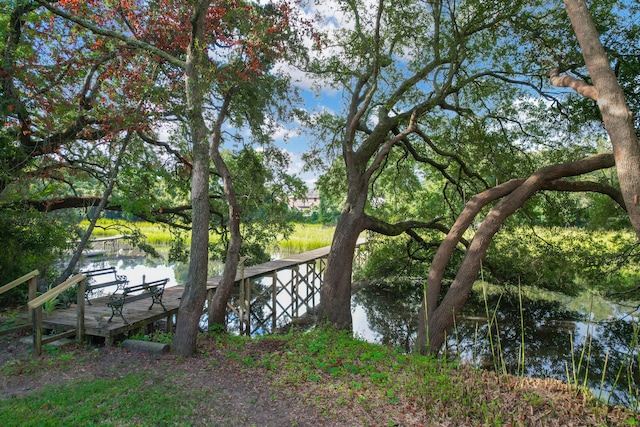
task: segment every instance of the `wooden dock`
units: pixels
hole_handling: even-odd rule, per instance
[[[241,333],[251,334],[258,330],[263,331],[274,331],[278,324],[290,320],[319,303],[319,291],[330,246],[318,249],[257,265],[239,268],[236,277],[236,284],[240,289],[240,297],[229,303],[230,313],[235,313]],[[147,298],[126,303],[123,308],[123,315],[127,323],[119,316],[114,316],[111,322],[108,321],[112,314],[111,308],[107,307],[108,295],[91,299],[91,304],[84,305],[84,336],[103,337],[106,343],[110,345],[131,331],[136,331],[165,318],[167,330],[172,331],[175,317],[177,317],[184,286],[179,285],[165,288],[162,301],[167,311],[157,304],[149,310],[152,300]],[[78,310],[75,303],[69,307],[42,313],[42,327],[58,333],[68,331],[69,335],[78,325]],[[210,302],[221,278],[218,276],[207,279],[207,301]],[[269,286],[256,287],[255,281],[265,277],[271,278]],[[286,270],[291,274],[277,274]],[[288,302],[282,303],[283,294]],[[359,246],[365,241],[359,241]]]
[[[262,264],[245,267],[243,272],[239,269],[236,275],[236,282],[240,282],[244,273],[244,279],[252,279],[266,276],[282,270],[287,270],[299,265],[304,264],[327,257],[330,250],[330,246],[325,247],[295,255],[282,259],[270,261]],[[216,288],[222,276],[216,276],[208,279],[207,284],[208,289]]]
[[[104,337],[107,344],[112,345],[118,337],[122,337],[128,332],[138,330],[159,320],[167,319],[167,330],[172,330],[173,316],[177,315],[180,301],[184,289],[183,285],[165,288],[162,301],[167,310],[163,310],[162,306],[156,304],[149,310],[152,301],[150,297],[126,303],[123,308],[123,316],[129,323],[125,323],[122,317],[115,315],[110,323],[108,321],[112,314],[111,308],[107,307],[108,296],[91,299],[91,305],[85,303],[85,314],[84,318],[85,336]],[[50,313],[43,313],[42,323],[44,327],[58,332],[75,329],[77,324],[76,313],[76,305],[72,304],[69,308],[55,310]]]
[[[249,335],[271,333],[315,309],[320,302],[319,292],[323,282],[327,259],[330,251],[329,246],[257,265],[239,268],[236,274],[235,282],[239,289],[239,294],[227,303],[230,310],[226,324],[233,327],[236,322],[240,333]],[[207,280],[207,300],[209,306],[221,277],[217,276]],[[356,246],[355,263],[360,262],[364,252],[359,249],[366,243],[366,239],[359,239]]]

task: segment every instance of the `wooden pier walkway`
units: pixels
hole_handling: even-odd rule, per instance
[[[131,331],[136,331],[147,325],[166,318],[168,319],[168,329],[171,329],[173,316],[178,314],[180,300],[185,286],[179,285],[165,288],[162,301],[166,308],[166,312],[157,303],[151,310],[147,310],[151,303],[151,299],[144,299],[124,304],[123,315],[130,324],[125,324],[122,318],[118,316],[114,316],[111,322],[107,322],[112,313],[111,309],[107,306],[108,296],[91,299],[91,305],[85,304],[85,335],[89,336],[104,337],[107,343],[111,344],[119,337]],[[330,247],[326,247],[258,265],[244,268],[244,278],[247,280],[267,275],[313,261],[319,258],[324,258],[328,255]],[[47,328],[61,331],[76,328],[76,314],[75,305],[66,309],[57,309],[48,314],[43,313],[43,325]],[[207,280],[207,287],[208,291],[214,291],[222,276],[215,276]],[[238,270],[236,281],[240,283],[242,272]]]
[[[319,303],[319,291],[330,246],[257,265],[239,268],[236,277],[236,284],[240,289],[239,295],[229,305],[230,313],[234,313],[241,333],[251,334],[258,330],[267,330],[274,331],[278,324],[295,317]],[[166,319],[167,330],[171,331],[178,312],[180,299],[184,290],[184,285],[165,287],[162,301],[166,311],[157,303],[149,310],[151,303],[150,297],[126,303],[122,312],[128,323],[121,317],[117,315],[109,322],[113,310],[106,305],[110,297],[104,296],[91,299],[91,304],[84,305],[84,336],[103,337],[108,345],[132,331],[136,331],[159,320]],[[58,332],[72,331],[78,326],[78,317],[75,303],[69,307],[56,309],[48,313],[42,312],[42,328]],[[210,302],[221,278],[218,276],[207,279],[207,301]],[[256,280],[267,277],[271,278],[269,286],[256,287]],[[284,270],[291,272],[283,277]],[[288,301],[283,302],[283,293]],[[358,246],[364,243],[363,239]]]
[[[296,266],[314,261],[318,259],[322,259],[327,257],[330,250],[330,246],[290,256],[286,258],[270,261],[262,264],[250,266],[244,268],[244,279],[252,279],[265,276],[283,270],[290,269]],[[222,276],[216,276],[208,279],[207,284],[207,288],[216,288]],[[239,269],[236,275],[236,282],[241,281],[243,272]]]

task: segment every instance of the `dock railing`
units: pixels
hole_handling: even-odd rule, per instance
[[[82,274],[77,274],[54,288],[33,299],[30,298],[28,304],[33,325],[33,336],[34,356],[40,356],[42,349],[42,345],[44,344],[75,335],[78,342],[82,343],[84,340],[84,325],[85,301],[83,297],[85,293],[86,281],[86,276]],[[72,287],[77,284],[77,318],[76,329],[67,331],[50,336],[44,339],[42,334],[43,326],[43,307],[46,302],[52,300],[66,290]]]
[[[37,277],[39,274],[39,270],[34,270],[21,277],[1,287],[0,288],[0,295],[22,284],[23,283],[28,282],[29,288],[29,300],[35,298],[37,289]]]
[[[28,299],[29,301],[35,298],[37,293],[37,277],[39,274],[39,270],[34,270],[19,278],[1,287],[0,288],[0,295],[24,283],[28,283]],[[0,334],[7,334],[25,330],[31,329],[32,325],[30,324],[23,325],[17,326],[2,330]]]

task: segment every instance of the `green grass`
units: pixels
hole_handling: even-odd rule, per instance
[[[294,232],[288,239],[280,241],[278,245],[279,250],[286,253],[300,253],[316,249],[330,245],[332,240],[335,227],[331,226],[325,226],[318,224],[296,224]]]
[[[167,227],[161,224],[156,224],[148,222],[131,222],[120,220],[100,219],[93,233],[95,238],[108,237],[120,234],[131,234],[133,229],[138,229],[140,233],[146,237],[146,243],[153,245],[166,245],[170,244],[172,236]],[[276,250],[286,253],[301,253],[330,245],[335,227],[331,226],[325,226],[318,224],[296,224],[294,232],[288,239],[280,241]],[[190,241],[190,233],[185,233],[184,237],[187,243]],[[83,221],[80,226],[86,228],[88,227],[88,221]],[[209,239],[218,239],[217,235],[212,234]]]
[[[205,397],[203,393],[191,392],[177,387],[161,378],[149,378],[149,374],[141,372],[111,379],[101,379],[75,383],[62,387],[49,387],[27,398],[0,400],[0,426],[54,426],[69,425],[98,426],[146,425],[161,426],[174,425],[179,426],[192,424],[184,421],[190,418],[194,404]]]
[[[296,337],[291,343],[290,350],[282,358],[286,374],[282,380],[286,384],[298,384],[305,379],[322,384],[332,384],[333,389],[344,390],[348,404],[353,404],[352,396],[357,396],[357,401],[362,405],[397,404],[401,401],[415,403],[428,413],[435,415],[444,411],[452,413],[461,419],[495,420],[501,417],[500,399],[484,395],[483,387],[469,387],[468,376],[460,377],[457,364],[419,355],[408,355],[396,349],[373,344],[352,338],[351,334],[327,329],[317,329],[310,333]]]
[[[319,421],[339,421],[346,411],[357,414],[361,421],[358,425],[401,425],[407,412],[428,420],[448,420],[453,425],[535,425],[540,416],[554,418],[562,424],[575,414],[579,417],[591,417],[606,426],[607,408],[593,400],[577,397],[570,392],[560,396],[560,403],[556,403],[540,381],[527,389],[522,378],[494,374],[430,357],[406,354],[398,349],[366,342],[330,328],[317,328],[307,333],[293,333],[287,336],[268,336],[257,339],[214,333],[200,336],[197,357],[207,359],[212,352],[226,354],[225,362],[241,377],[263,376],[273,388],[287,393],[297,401],[314,407],[321,415]],[[0,400],[0,426],[56,426],[60,425],[107,426],[141,425],[148,426],[187,426],[203,415],[201,403],[207,401],[212,411],[219,411],[210,394],[194,389],[194,385],[184,379],[189,373],[189,362],[179,369],[171,371],[146,370],[106,379],[89,379],[74,381],[62,386],[48,386],[27,396]],[[29,366],[31,372],[50,369],[42,360],[30,359],[39,362]],[[637,423],[637,413],[625,412],[625,426]],[[24,371],[9,371],[5,365],[4,375],[30,375]],[[99,357],[98,351],[88,355],[79,350],[75,355],[90,358]],[[46,356],[57,364],[65,353]],[[235,415],[223,413],[231,421]]]

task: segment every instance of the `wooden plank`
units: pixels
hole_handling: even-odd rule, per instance
[[[54,288],[44,293],[38,297],[28,302],[28,307],[32,309],[37,307],[41,307],[47,301],[53,299],[63,292],[79,282],[86,279],[83,274],[77,274]]]
[[[249,266],[244,268],[244,279],[250,279],[293,267],[296,265],[308,262],[328,256],[330,250],[330,246],[321,248],[286,258],[267,262],[259,265]],[[208,286],[217,286],[222,276],[216,276],[207,280]],[[236,275],[236,282],[238,282],[242,279],[240,268]]]
[[[37,276],[38,276],[39,272],[38,270],[34,270],[29,273],[28,273],[17,279],[1,287],[0,288],[0,294],[1,294]]]
[[[18,325],[5,329],[0,330],[0,336],[7,335],[14,333],[22,332],[24,331],[31,330],[33,326],[32,324],[21,324],[23,325]]]
[[[42,346],[42,315],[43,310],[41,304],[35,308],[31,308],[30,311],[32,313],[33,323],[33,352],[34,356],[38,356],[41,354]]]
[[[42,338],[41,343],[42,345],[57,341],[61,339],[67,338],[76,335],[76,330],[68,330],[70,331],[63,332],[55,335],[44,337]]]

